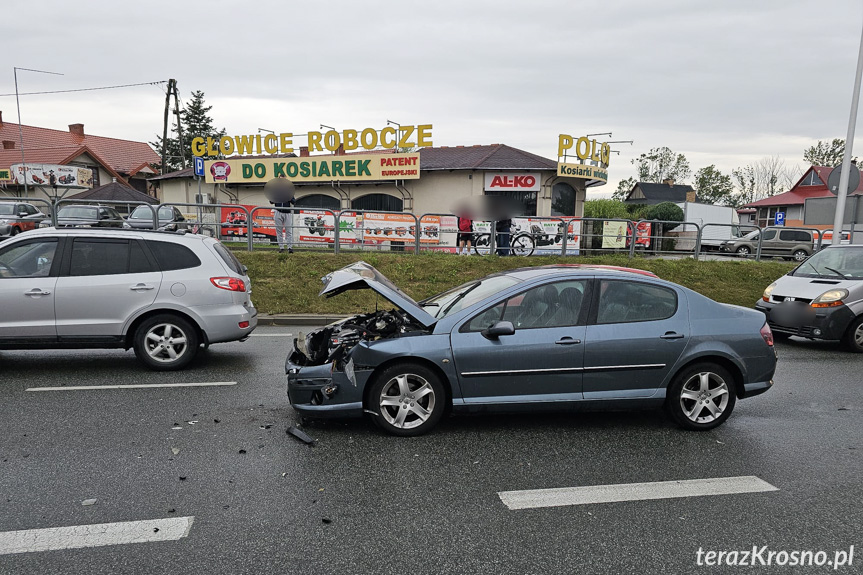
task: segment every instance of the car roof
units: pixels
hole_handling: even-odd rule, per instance
[[[192,234],[188,233],[184,230],[172,231],[145,229],[105,228],[62,228],[46,227],[26,232],[26,237],[53,236],[61,235],[66,236],[73,236],[84,235],[88,236],[101,235],[113,237],[123,237],[132,234],[156,234],[161,238],[177,239],[186,238],[190,241],[194,239],[203,241],[211,238],[202,234]]]
[[[520,268],[504,271],[493,275],[509,275],[524,280],[557,273],[575,273],[584,272],[595,273],[600,275],[629,276],[638,275],[653,278],[659,278],[653,272],[628,267],[596,264],[555,264],[549,265]]]

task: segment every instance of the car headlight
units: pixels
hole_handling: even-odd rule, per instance
[[[46,221],[44,221],[40,222],[39,227],[40,228],[47,228],[52,226],[52,224],[50,220]]]
[[[816,298],[811,302],[811,307],[818,308],[836,307],[837,306],[843,305],[843,299],[847,298],[849,294],[848,290],[839,288],[827,291]]]
[[[771,295],[774,290],[776,286],[776,282],[773,282],[766,288],[765,289],[762,296],[762,300],[769,303]]]
[[[11,220],[5,219],[0,219],[0,225],[4,225],[12,223],[11,222]]]

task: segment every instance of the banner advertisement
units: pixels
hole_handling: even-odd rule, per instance
[[[24,185],[26,180],[27,185],[56,187],[61,188],[93,188],[93,169],[75,166],[44,164],[28,164],[16,164],[11,166],[12,175],[17,185]]]
[[[624,248],[626,247],[628,228],[627,222],[615,221],[605,221],[603,224],[603,228],[602,249],[610,249]]]
[[[409,214],[376,213],[368,212],[363,214],[363,239],[365,243],[397,242],[416,243],[416,220]],[[440,243],[441,216],[429,215],[422,218],[420,225],[420,244],[436,245]]]
[[[518,236],[528,235],[523,244],[533,246],[534,250],[532,255],[560,255],[563,245],[563,228],[567,230],[567,244],[566,255],[579,255],[581,220],[574,218],[559,218],[563,221],[534,218],[512,218],[511,223],[511,241]],[[474,242],[480,254],[487,254],[489,250],[491,223],[486,221],[473,221]]]
[[[324,210],[309,210],[303,209],[294,215],[294,241],[303,244],[333,244],[335,240],[335,214]],[[339,238],[342,245],[351,245],[359,243],[362,239],[358,225],[363,220],[354,212],[342,212],[339,222]]]
[[[386,181],[408,179],[420,179],[420,153],[406,153],[404,154],[384,154],[364,155],[360,154],[340,155],[329,155],[288,158],[228,159],[205,162],[205,183],[265,183],[273,178],[284,177],[294,182],[367,181]]]
[[[636,228],[635,233],[636,238],[635,242],[636,248],[649,248],[651,244],[651,236],[652,224],[648,222],[638,222],[634,224]],[[630,243],[628,238],[627,247],[629,247]]]
[[[607,183],[608,179],[608,171],[604,168],[582,164],[558,163],[558,176],[591,180],[587,185],[603,185]]]

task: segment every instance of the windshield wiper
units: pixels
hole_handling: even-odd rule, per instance
[[[823,266],[828,270],[831,271],[838,275],[844,279],[849,279],[849,277],[839,271],[827,266]]]
[[[454,298],[452,302],[444,309],[439,313],[441,317],[445,317],[451,308],[473,290],[481,284],[478,282]]]

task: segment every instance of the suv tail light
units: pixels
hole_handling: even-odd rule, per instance
[[[244,281],[238,278],[226,277],[214,277],[209,279],[215,287],[229,291],[242,292],[246,292],[246,287]]]
[[[760,331],[760,333],[768,346],[773,347],[774,345],[774,340],[773,336],[772,331],[766,321]]]

